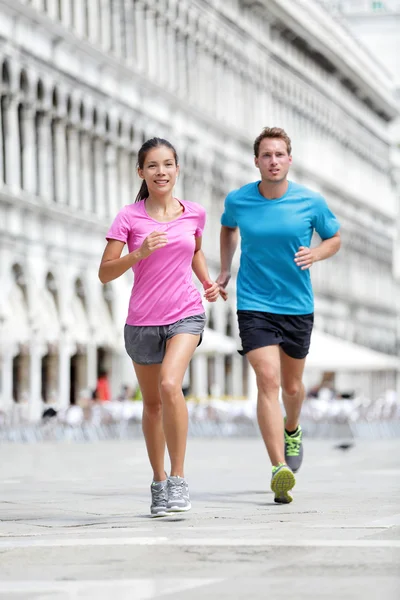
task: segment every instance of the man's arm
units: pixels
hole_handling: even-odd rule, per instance
[[[294,258],[297,265],[303,270],[309,269],[312,265],[315,262],[327,259],[335,254],[339,251],[341,244],[340,232],[338,231],[333,237],[323,240],[317,247],[313,248],[300,247]]]
[[[239,232],[238,228],[232,228],[221,225],[220,242],[220,250],[221,270],[216,282],[224,289],[226,288],[231,276],[231,269],[233,257],[237,247],[239,238]]]

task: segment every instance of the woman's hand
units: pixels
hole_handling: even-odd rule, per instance
[[[140,248],[140,254],[142,259],[146,258],[152,254],[156,250],[165,246],[168,242],[167,237],[165,232],[154,231],[148,235],[142,244]]]
[[[207,301],[211,302],[215,302],[220,295],[225,301],[227,298],[227,293],[222,289],[218,283],[207,280],[203,282],[203,288],[206,290],[204,295]]]

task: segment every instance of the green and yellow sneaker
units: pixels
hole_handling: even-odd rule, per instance
[[[295,433],[290,436],[285,429],[284,433],[285,451],[285,456],[286,464],[289,466],[293,473],[295,473],[300,469],[303,459],[302,429],[299,425]]]
[[[289,492],[295,485],[295,477],[291,469],[286,464],[282,463],[277,466],[272,467],[271,489],[275,495],[274,502],[281,504],[291,503],[293,499]]]

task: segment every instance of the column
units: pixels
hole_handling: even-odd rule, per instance
[[[35,109],[30,106],[25,106],[23,113],[24,121],[23,119],[24,137],[23,162],[24,182],[24,187],[27,192],[34,194],[36,193],[36,169],[35,156],[36,152],[35,133]]]
[[[136,43],[135,20],[135,16],[134,3],[131,2],[131,0],[123,0],[125,3],[125,21],[126,25],[125,29],[126,35],[126,43],[127,63],[131,66],[135,65],[136,59],[135,45]]]
[[[90,391],[94,391],[96,389],[97,381],[97,348],[96,344],[91,342],[87,347],[87,372],[86,374],[87,378],[87,382],[86,386]]]
[[[60,204],[66,204],[67,200],[67,182],[68,174],[67,155],[65,122],[60,119],[56,119],[53,124],[54,130],[53,134],[54,136],[54,141],[55,151],[53,157],[54,162],[55,190],[55,201]]]
[[[119,151],[119,174],[120,192],[118,202],[120,208],[130,203],[130,192],[131,194],[129,179],[130,179],[129,168],[129,155],[125,149],[121,148]]]
[[[3,139],[6,144],[6,133],[5,126],[3,123],[3,115],[5,115],[4,105],[5,101],[4,97],[0,95],[0,186],[2,186],[5,179],[4,161],[3,148]]]
[[[29,416],[29,421],[36,422],[40,420],[43,406],[41,395],[42,373],[42,358],[45,352],[45,348],[35,340],[31,342],[30,349],[30,354],[29,377],[30,382],[29,397],[29,408],[28,412]]]
[[[101,0],[101,32],[102,46],[107,53],[110,49],[111,39],[111,21],[110,4],[110,0]]]
[[[211,395],[218,398],[224,395],[225,391],[225,368],[224,355],[220,354],[216,354],[214,361],[214,383],[211,390]]]
[[[43,112],[40,116],[38,135],[38,149],[39,171],[39,195],[48,202],[52,197],[52,152],[51,129],[51,123],[49,115]]]
[[[58,17],[58,8],[57,6],[58,0],[47,0],[47,12],[50,18],[55,19],[59,18]]]
[[[71,1],[69,0],[63,0],[61,4],[61,18],[63,25],[67,28],[71,27],[72,18],[71,9]]]
[[[113,0],[111,3],[111,21],[110,25],[112,28],[112,49],[114,54],[119,57],[122,55],[122,36],[123,34],[121,26],[121,0]]]
[[[232,395],[235,397],[239,397],[243,396],[243,361],[242,356],[236,354],[232,355]]]
[[[192,360],[193,367],[192,374],[193,372],[192,390],[194,397],[200,399],[208,397],[208,385],[207,362],[207,356],[199,353],[200,354],[195,354]]]
[[[135,35],[136,57],[136,68],[141,71],[145,71],[147,64],[147,53],[146,48],[147,44],[146,39],[147,34],[146,30],[145,21],[144,7],[142,2],[135,2]]]
[[[9,95],[3,100],[4,104],[4,113],[5,122],[3,122],[3,135],[5,135],[6,168],[5,173],[5,180],[10,189],[14,191],[18,190],[20,186],[20,168],[19,151],[20,153],[19,141],[18,103],[16,97]]]
[[[10,411],[13,405],[13,397],[12,393],[13,387],[13,360],[15,353],[9,348],[5,348],[2,353],[1,358],[1,379],[0,398],[3,402],[0,406],[0,410],[6,413]]]
[[[67,202],[71,207],[76,208],[79,206],[80,195],[79,174],[79,146],[78,133],[74,126],[69,126],[67,129],[68,166],[68,195]]]
[[[248,375],[248,399],[252,401],[257,401],[258,394],[256,378],[256,377],[255,373],[253,369],[249,364]]]
[[[91,152],[90,139],[88,133],[85,131],[81,131],[80,136],[80,153],[81,159],[80,163],[81,173],[81,201],[83,210],[88,213],[92,213],[92,194],[93,192],[91,184]]]
[[[176,74],[177,70],[177,66],[175,60],[175,30],[173,24],[171,20],[169,20],[166,25],[166,47],[165,51],[166,57],[166,61],[168,65],[168,88],[172,91],[176,91],[177,85],[177,78]]]
[[[145,15],[145,22],[147,43],[146,47],[146,51],[148,59],[148,75],[150,79],[155,79],[159,73],[158,54],[157,49],[158,45],[157,32],[155,24],[155,12],[152,8],[147,8]]]
[[[114,145],[109,142],[106,147],[106,166],[107,188],[108,197],[106,201],[108,205],[108,209],[107,213],[112,219],[117,214],[118,208],[118,203],[117,199],[118,191],[118,187],[116,163],[116,149]]]
[[[101,219],[107,215],[106,205],[104,179],[104,172],[105,156],[104,143],[101,138],[97,137],[94,141],[94,163],[95,167],[94,182],[95,214]]]
[[[57,406],[59,410],[65,410],[70,404],[70,366],[71,356],[75,353],[75,349],[74,345],[70,344],[61,337],[59,345],[58,377],[58,399]]]
[[[73,9],[74,18],[75,22],[74,24],[74,28],[78,36],[82,37],[86,36],[85,28],[86,24],[85,3],[81,0],[71,0],[74,4]],[[92,1],[94,0],[89,0]]]
[[[99,10],[98,0],[89,0],[88,5],[88,15],[89,19],[88,21],[89,33],[89,37],[90,41],[94,44],[99,44],[99,31],[101,26]]]

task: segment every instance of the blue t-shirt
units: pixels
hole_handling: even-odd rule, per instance
[[[300,246],[309,247],[314,229],[323,240],[332,237],[339,230],[340,224],[321,195],[303,186],[290,181],[286,193],[278,199],[266,199],[258,190],[258,180],[233,191],[226,196],[224,212],[221,218],[221,224],[232,228],[239,227],[241,238],[241,251],[240,266],[237,281],[237,309],[242,310],[250,310],[292,315],[313,313],[314,301],[309,269],[303,270],[293,261]]]

